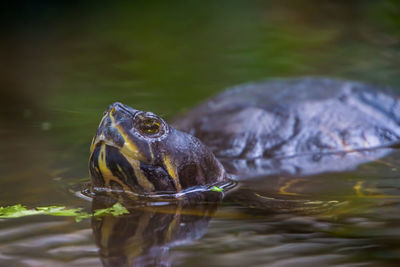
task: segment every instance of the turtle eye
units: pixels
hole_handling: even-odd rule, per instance
[[[150,118],[146,118],[146,119],[142,121],[140,129],[143,132],[147,134],[156,134],[159,132],[160,128],[160,123],[158,122],[154,119]]]
[[[165,132],[163,124],[163,122],[159,119],[155,117],[149,116],[138,116],[137,118],[136,127],[135,127],[139,132],[141,134],[145,136],[155,137],[159,137],[160,136]]]

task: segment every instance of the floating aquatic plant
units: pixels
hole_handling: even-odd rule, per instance
[[[28,209],[24,206],[20,204],[4,207],[0,207],[0,218],[17,218],[26,216],[37,215],[65,216],[70,217],[75,217],[75,220],[78,222],[85,218],[107,216],[119,216],[130,212],[120,203],[115,203],[112,207],[101,209],[94,210],[93,214],[88,213],[82,210],[82,208],[67,208],[64,206],[57,206],[37,207],[33,209]]]

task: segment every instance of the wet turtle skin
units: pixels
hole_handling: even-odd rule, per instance
[[[92,219],[92,228],[103,266],[171,266],[173,258],[168,254],[171,247],[192,242],[202,237],[207,230],[209,220],[213,216],[222,197],[218,192],[209,190],[213,185],[224,186],[229,178],[246,179],[250,177],[283,174],[290,176],[305,176],[330,171],[343,171],[354,168],[360,164],[383,157],[396,147],[399,139],[400,108],[398,98],[386,90],[365,84],[327,79],[303,78],[304,79],[274,80],[263,83],[243,85],[230,89],[195,108],[169,124],[153,113],[136,110],[120,103],[114,103],[105,112],[92,142],[89,164],[93,191],[103,193],[103,188],[108,195],[96,194],[92,202],[93,210],[109,207],[126,195],[122,200],[130,214],[118,217],[108,216]],[[232,190],[225,199],[266,213],[285,212],[307,214],[328,208],[332,201],[321,204],[298,197],[294,199],[277,199],[246,188],[242,181],[241,190]],[[170,200],[162,205],[148,203],[152,200],[158,201],[165,195],[170,196]],[[290,186],[290,182],[280,188],[283,193]],[[273,187],[274,183],[269,181],[268,186]]]
[[[242,179],[250,176],[280,174],[310,175],[328,171],[344,171],[355,167],[360,164],[382,157],[391,151],[390,147],[396,146],[400,136],[400,100],[387,90],[362,83],[319,78],[300,78],[296,79],[279,79],[261,83],[241,85],[234,87],[191,110],[188,114],[176,120],[173,124],[177,129],[190,133],[200,139],[221,161],[229,173],[236,173]]]
[[[400,133],[400,100],[387,90],[362,83],[319,78],[275,79],[261,83],[240,85],[220,94],[198,106],[183,116],[175,119],[171,125],[153,113],[135,110],[120,103],[114,103],[108,108],[92,141],[89,165],[93,188],[110,188],[122,192],[132,192],[138,194],[177,193],[196,188],[223,184],[228,176],[243,180],[250,177],[283,174],[299,176],[309,175],[330,171],[342,171],[354,168],[360,164],[385,156],[398,144]]]
[[[101,191],[105,189],[111,189],[117,196],[124,195],[128,198],[152,194],[163,194],[178,193],[185,190],[224,184],[227,176],[223,167],[208,148],[196,138],[186,133],[177,130],[170,126],[159,117],[152,113],[133,109],[120,103],[113,103],[105,112],[92,142],[90,150],[89,169],[93,191]]]

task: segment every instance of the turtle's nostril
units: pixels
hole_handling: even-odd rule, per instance
[[[108,107],[108,112],[112,115],[114,115],[116,111],[120,111],[124,109],[124,107],[121,103],[117,102],[116,102],[112,104]]]
[[[116,123],[120,122],[124,120],[128,120],[133,119],[134,116],[136,112],[138,112],[139,111],[133,109],[118,102],[117,102],[110,104],[105,113],[104,115],[107,114],[112,117],[113,121],[114,119]]]

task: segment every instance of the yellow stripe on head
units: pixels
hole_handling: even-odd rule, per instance
[[[120,131],[120,134],[124,137],[125,141],[124,145],[123,146],[120,150],[121,152],[129,158],[131,158],[136,159],[141,161],[146,162],[148,161],[139,150],[137,146],[134,144],[126,140],[127,136],[124,133]],[[118,130],[120,130],[119,128]]]
[[[147,178],[143,173],[140,168],[140,161],[132,159],[133,158],[126,157],[126,158],[132,167],[134,171],[135,175],[139,185],[147,192],[151,192],[154,191],[154,186]]]
[[[104,180],[105,186],[106,187],[110,188],[110,184],[112,180],[113,181],[119,184],[123,189],[123,190],[128,192],[133,191],[117,177],[114,176],[111,171],[108,167],[106,161],[106,152],[105,147],[106,149],[106,144],[102,142],[98,160],[98,166]]]
[[[137,146],[137,145],[130,141],[130,139],[128,135],[121,126],[116,123],[112,111],[109,115],[111,119],[112,123],[112,126],[118,130],[119,134],[123,137],[124,141],[123,147],[119,149],[123,154],[129,158],[133,158],[144,162],[147,162],[148,160],[140,151]]]
[[[92,154],[95,148],[95,141],[97,137],[97,133],[92,139],[90,147],[90,154]],[[109,114],[105,113],[107,114],[103,115],[102,119],[100,121],[98,128],[100,127],[107,116]]]
[[[174,182],[177,192],[179,192],[181,191],[181,187],[178,176],[176,167],[173,162],[171,158],[165,154],[163,154],[163,158],[164,164],[167,169],[168,174],[173,178]]]
[[[92,154],[95,148],[94,141],[95,143],[96,136],[96,134],[92,139],[90,147],[90,154]]]

